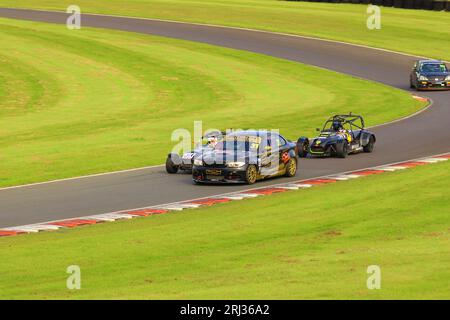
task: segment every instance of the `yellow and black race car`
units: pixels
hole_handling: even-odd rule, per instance
[[[197,154],[194,160],[192,171],[194,183],[243,183],[252,184],[261,179],[277,176],[284,176],[291,177],[296,175],[297,169],[296,143],[290,141],[286,139],[277,132],[264,130],[243,130],[229,133],[211,150],[203,149],[201,154]]]
[[[347,115],[335,115],[328,119],[325,123],[322,130],[315,129],[320,132],[318,137],[311,139],[304,137],[299,138],[297,142],[298,153],[299,157],[316,156],[334,156],[344,158],[350,153],[365,152],[373,152],[376,139],[375,134],[364,128],[364,121],[362,117],[358,115],[352,115],[351,113]]]

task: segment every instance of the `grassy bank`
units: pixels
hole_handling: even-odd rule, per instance
[[[170,140],[172,130],[179,128],[193,129],[193,120],[203,120],[205,128],[278,128],[289,137],[295,138],[301,133],[308,134],[330,114],[336,112],[351,111],[364,114],[369,125],[385,122],[417,111],[423,104],[415,101],[406,92],[291,62],[259,55],[199,44],[136,34],[84,28],[78,31],[68,31],[65,26],[0,19],[0,134],[0,187],[162,163],[174,144]]]
[[[449,163],[441,163],[394,173],[389,173],[305,190],[289,192],[258,199],[246,200],[178,213],[53,232],[0,239],[0,298],[60,298],[69,299],[92,298],[181,299],[282,299],[447,299],[450,292],[450,242]],[[82,290],[66,290],[66,268],[70,265],[80,265]],[[366,286],[367,275],[366,270],[369,265],[377,265],[381,267],[382,281],[380,290],[368,290]]]

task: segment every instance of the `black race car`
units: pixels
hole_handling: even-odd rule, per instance
[[[200,146],[193,150],[180,155],[176,153],[169,153],[167,157],[165,165],[167,173],[174,174],[181,170],[187,172],[192,172],[193,163],[195,156],[202,153],[202,149],[207,151],[214,148],[215,144],[222,139],[225,133],[221,132],[212,132],[202,137],[204,143]]]
[[[336,156],[344,159],[349,153],[366,152],[372,152],[376,141],[375,134],[369,131],[364,128],[364,121],[362,117],[358,115],[347,114],[349,115],[335,115],[328,119],[325,123],[322,130],[315,129],[321,133],[318,137],[311,139],[304,137],[299,138],[297,142],[298,153],[299,157],[305,157],[309,155],[314,156]]]
[[[294,142],[289,141],[279,134],[275,132],[263,130],[258,131],[250,130],[234,131],[226,135],[222,141],[218,142],[213,150],[203,150],[202,154],[196,155],[194,161],[194,165],[192,171],[194,183],[243,183],[252,184],[261,179],[283,175],[289,177],[295,176],[297,169],[296,146]]]
[[[450,90],[450,72],[444,62],[436,60],[417,60],[414,65],[412,71],[410,75],[410,87],[419,90]]]

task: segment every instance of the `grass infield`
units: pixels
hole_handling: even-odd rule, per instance
[[[295,139],[300,135],[313,133],[312,129],[320,125],[331,113],[352,111],[364,115],[369,126],[411,114],[425,105],[414,100],[408,93],[382,85],[296,63],[261,55],[189,42],[122,32],[86,28],[76,31],[67,30],[66,26],[4,19],[0,19],[0,161],[0,187],[152,165],[161,164],[175,143],[170,140],[172,130],[184,127],[192,131],[194,120],[203,120],[203,128],[257,128],[278,129],[289,138]]]

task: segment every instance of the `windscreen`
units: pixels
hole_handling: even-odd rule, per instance
[[[262,139],[261,137],[253,136],[227,136],[224,140],[218,143],[215,150],[226,150],[247,151],[257,151],[261,143]]]
[[[436,73],[447,72],[448,70],[445,64],[431,63],[427,64],[423,64],[421,70],[422,72],[429,73]]]

